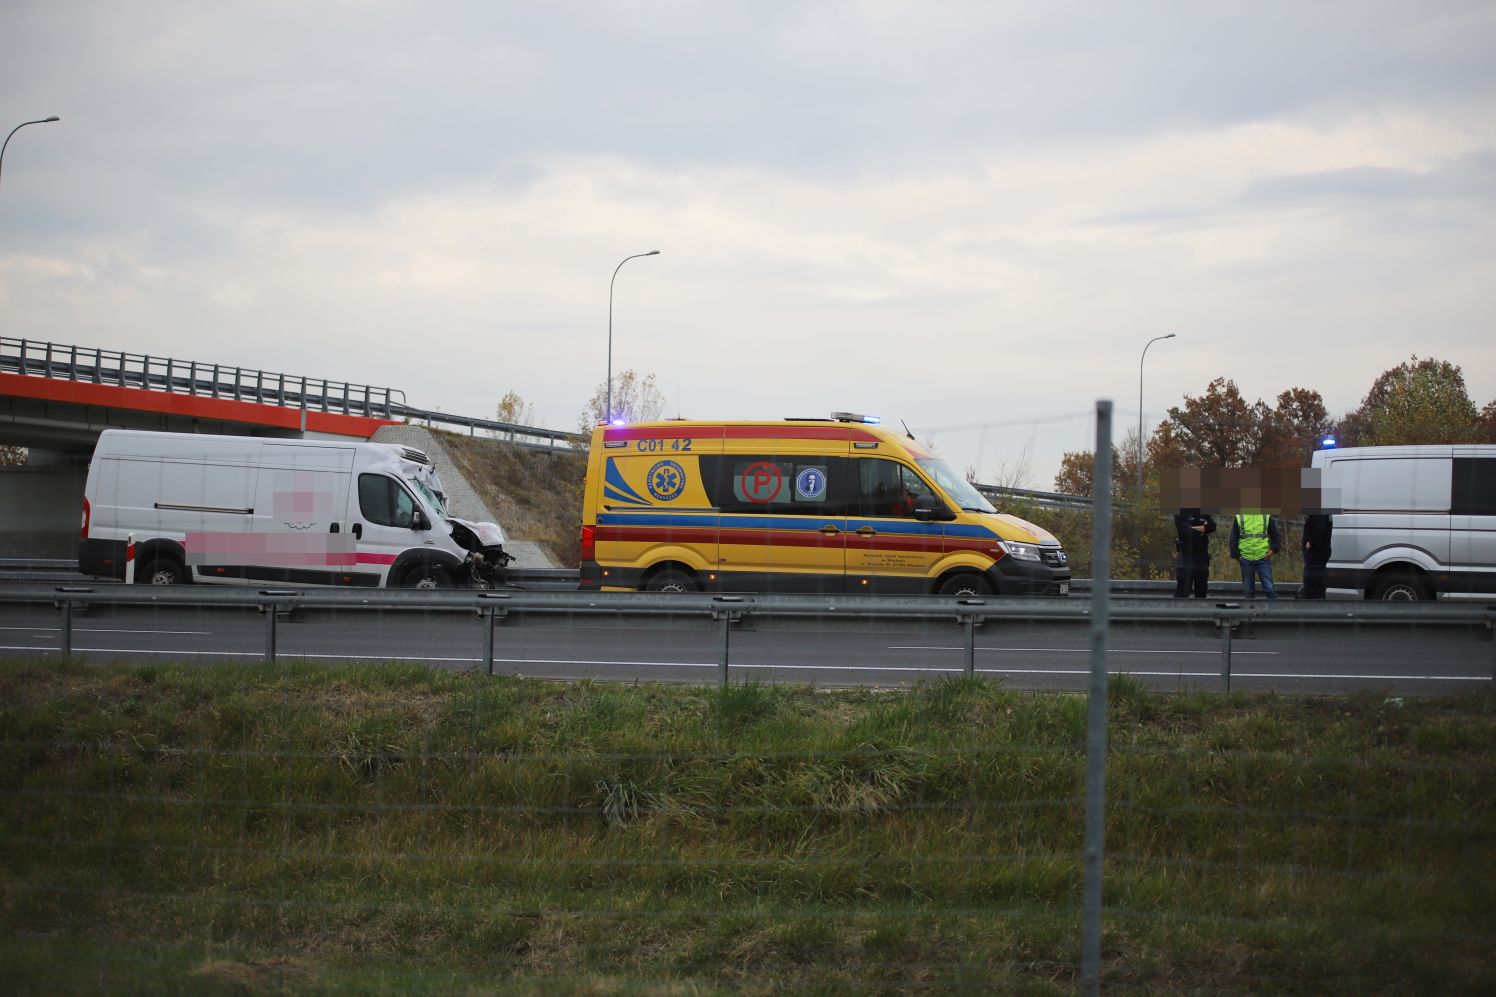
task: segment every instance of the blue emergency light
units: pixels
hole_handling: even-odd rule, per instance
[[[1321,449],[1334,449],[1338,444],[1337,438],[1334,436],[1325,436],[1321,442]]]

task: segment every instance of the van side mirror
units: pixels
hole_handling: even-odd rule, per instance
[[[938,521],[942,522],[954,520],[956,516],[939,499],[932,495],[921,495],[916,500],[913,511],[913,516],[916,520],[927,522]]]
[[[416,531],[423,531],[431,529],[431,522],[421,509],[415,509],[412,514],[410,528]]]

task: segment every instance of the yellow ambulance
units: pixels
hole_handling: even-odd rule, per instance
[[[910,438],[891,433],[864,416],[838,412],[830,418],[751,422],[669,421],[596,427],[591,440],[582,519],[580,585],[590,590],[854,593],[970,595],[1068,595],[1070,572],[1066,553],[1054,536],[1026,520],[1000,513],[951,467]]]

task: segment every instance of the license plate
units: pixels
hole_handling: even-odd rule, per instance
[[[1068,596],[1070,587],[1069,583],[1059,583],[1059,596]]]

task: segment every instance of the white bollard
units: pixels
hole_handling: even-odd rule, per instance
[[[127,535],[125,560],[124,579],[125,584],[131,584],[135,583],[136,549],[133,533]]]

